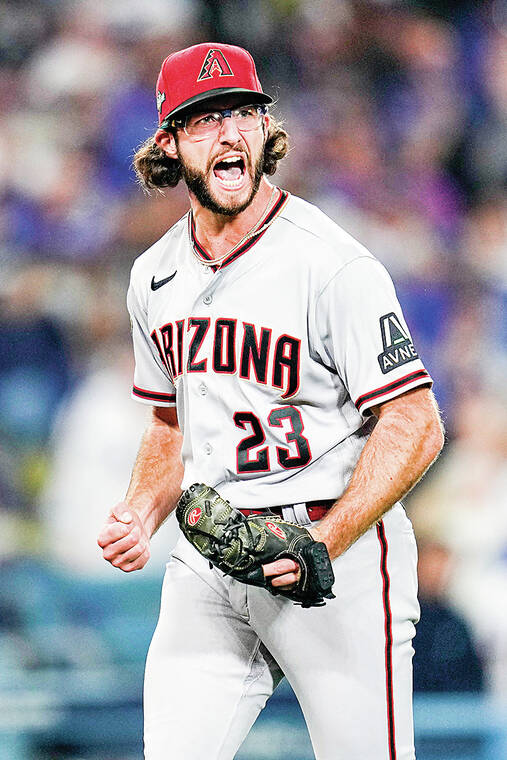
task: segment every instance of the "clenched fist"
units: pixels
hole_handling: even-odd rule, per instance
[[[103,550],[103,557],[114,566],[126,572],[142,569],[150,558],[149,537],[139,517],[124,501],[114,507],[98,537],[97,543]]]

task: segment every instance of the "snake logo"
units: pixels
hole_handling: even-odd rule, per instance
[[[196,508],[192,509],[188,515],[187,519],[187,523],[191,526],[195,526],[197,522],[198,522],[200,518],[202,513],[202,509],[199,507],[194,507]]]
[[[287,536],[281,527],[273,522],[267,521],[264,526],[271,531],[276,536],[281,539],[286,540]]]
[[[210,49],[206,55],[199,75],[197,81],[199,81],[212,78],[217,71],[219,77],[226,76],[233,76],[233,73],[229,64],[222,51],[218,49]]]

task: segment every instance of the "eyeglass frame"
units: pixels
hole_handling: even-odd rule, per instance
[[[198,111],[197,113],[208,114],[219,114],[221,117],[221,121],[219,122],[217,132],[219,131],[223,123],[223,118],[232,118],[233,111],[243,108],[254,106],[258,111],[259,116],[261,117],[267,113],[267,106],[263,104],[248,103],[250,104],[239,105],[232,108],[220,109],[216,109],[205,111]],[[170,124],[171,127],[176,128],[181,128],[189,138],[196,141],[205,139],[215,133],[213,132],[200,138],[190,134],[187,131],[187,119],[196,114],[194,113],[189,113],[182,119],[173,119]],[[236,124],[236,126],[239,132],[248,131],[254,131],[257,127],[253,129],[243,130]],[[260,126],[261,120],[260,118],[258,127]]]

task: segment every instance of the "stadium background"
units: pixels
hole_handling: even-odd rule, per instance
[[[0,760],[140,760],[142,662],[156,619],[165,556],[176,534],[170,521],[155,538],[152,563],[135,577],[122,575],[102,562],[95,538],[108,508],[123,496],[147,412],[129,398],[133,362],[124,299],[131,262],[187,210],[184,188],[146,198],[136,185],[129,165],[134,148],[156,128],[154,85],[161,61],[169,52],[200,41],[215,40],[245,45],[254,54],[264,88],[275,95],[294,147],[274,179],[292,192],[314,201],[384,261],[394,279],[417,346],[433,378],[447,428],[447,445],[434,470],[405,502],[419,537],[422,617],[416,641],[415,676],[416,734],[419,760],[496,760],[507,755],[507,593],[506,340],[507,224],[505,186],[507,175],[507,5],[504,0],[480,2],[365,0],[83,0],[13,0],[0,2],[0,263]],[[313,756],[291,691],[283,686],[260,718],[237,760],[310,760]]]

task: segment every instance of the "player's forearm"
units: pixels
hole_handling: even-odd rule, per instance
[[[125,500],[131,509],[136,511],[140,517],[148,534],[153,535],[174,508],[181,493],[180,485],[183,473],[183,466],[181,460],[181,448],[182,436],[177,428],[169,426],[154,416],[145,433],[140,447]]]
[[[346,491],[318,526],[311,532],[320,540],[325,541],[332,559],[341,554],[414,486],[438,455],[443,445],[443,433],[436,406],[429,391],[422,389],[412,393],[417,395],[417,403],[411,403],[410,393],[382,409],[376,426],[363,450]]]

